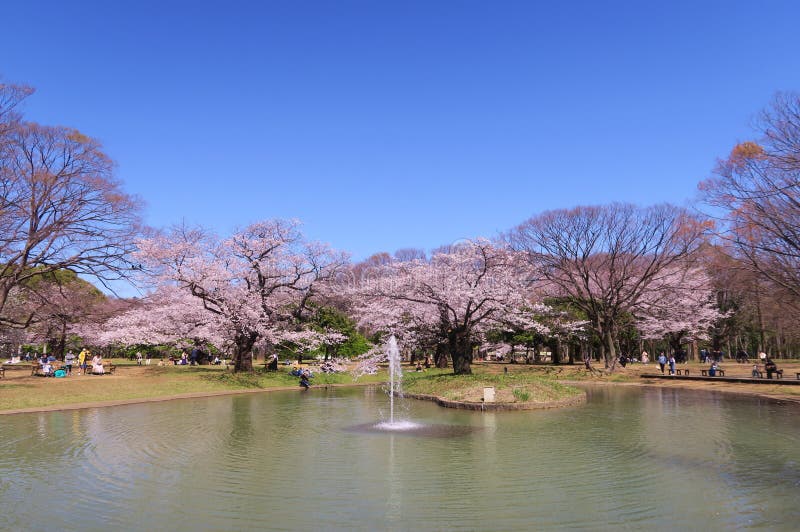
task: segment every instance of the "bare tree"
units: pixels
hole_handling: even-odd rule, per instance
[[[720,162],[714,176],[699,185],[706,202],[724,213],[719,218],[719,236],[731,245],[725,246],[772,283],[793,294],[796,299],[800,294],[800,94],[779,94],[768,109],[760,115],[757,126],[761,133],[760,143],[744,142],[737,145],[726,160]]]
[[[620,319],[635,309],[649,290],[656,285],[663,289],[662,277],[666,271],[689,259],[701,243],[704,225],[683,210],[667,204],[642,209],[633,205],[616,203],[611,205],[581,207],[546,212],[523,223],[508,234],[508,240],[515,249],[524,252],[538,273],[538,278],[530,281],[542,284],[544,289],[553,296],[567,299],[571,305],[585,314],[593,330],[599,337],[607,366],[616,359]]]
[[[119,182],[113,176],[113,164],[96,141],[71,128],[42,126],[37,124],[10,120],[14,116],[13,107],[26,90],[4,88],[0,110],[6,118],[6,131],[0,138],[0,325],[22,327],[29,325],[34,318],[33,314],[11,317],[3,311],[13,293],[27,290],[31,280],[66,268],[105,284],[112,280],[125,277],[131,266],[128,260],[139,226],[139,205],[137,200],[123,191]]]
[[[19,103],[34,91],[29,87],[18,85],[0,83],[0,149],[2,149],[2,137],[18,124],[20,119],[20,115],[16,109]]]
[[[426,260],[426,254],[424,250],[417,248],[402,248],[395,251],[394,255],[394,259],[401,262],[409,262],[415,260]]]

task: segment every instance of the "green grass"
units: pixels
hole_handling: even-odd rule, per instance
[[[404,392],[431,395],[455,401],[480,401],[484,387],[495,387],[497,401],[520,402],[550,402],[580,395],[582,391],[574,387],[560,383],[548,377],[526,372],[503,374],[493,374],[477,371],[471,375],[454,375],[448,370],[434,370],[424,373],[407,373],[404,382]]]
[[[73,376],[61,379],[37,377],[29,377],[29,371],[23,370],[8,371],[5,378],[0,381],[0,411],[30,408],[40,408],[85,403],[157,398],[189,393],[213,393],[251,389],[267,389],[298,386],[299,379],[288,374],[288,370],[283,368],[276,372],[265,372],[259,369],[252,373],[234,373],[219,366],[142,366],[119,364],[114,359],[114,364],[119,366],[114,376]],[[312,386],[331,384],[371,383],[386,381],[386,373],[365,377],[355,380],[349,373],[337,374],[315,373],[311,381]]]

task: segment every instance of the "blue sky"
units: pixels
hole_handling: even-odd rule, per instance
[[[374,252],[409,247],[431,248],[463,238],[493,235],[547,209],[618,201],[686,204],[696,195],[696,186],[737,141],[750,138],[749,120],[779,90],[800,90],[800,3],[789,1],[742,2],[332,1],[312,2],[80,2],[44,1],[7,3],[0,22],[0,74],[4,80],[30,84],[38,90],[23,109],[30,120],[73,126],[103,141],[127,189],[146,200],[145,220],[156,227],[184,221],[210,226],[223,234],[255,220],[277,217],[302,219],[307,235],[363,258]]]

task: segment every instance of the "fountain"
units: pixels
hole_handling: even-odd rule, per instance
[[[384,421],[377,424],[376,428],[383,430],[403,431],[418,428],[419,424],[404,420],[395,420],[395,398],[402,398],[402,369],[400,353],[395,336],[391,335],[387,343],[385,349],[385,355],[388,362],[389,370],[389,388],[387,392],[389,396],[390,410],[388,421]]]
[[[402,370],[400,353],[397,344],[396,339],[393,334],[388,341],[386,353],[389,364],[390,386],[389,390],[390,404],[390,416],[389,423],[394,425],[394,400],[395,396],[402,397]]]
[[[403,376],[400,352],[396,339],[393,334],[386,343],[383,350],[371,355],[366,359],[368,367],[375,368],[377,363],[385,360],[388,362],[389,378],[387,393],[389,397],[389,418],[375,423],[368,423],[349,427],[345,430],[360,432],[379,432],[398,433],[406,435],[428,436],[433,437],[451,437],[464,435],[474,431],[474,427],[446,425],[425,424],[411,421],[407,419],[399,419],[395,412],[396,399],[402,399],[403,395],[402,380]]]

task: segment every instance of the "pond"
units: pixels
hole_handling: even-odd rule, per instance
[[[379,387],[240,395],[52,413],[0,416],[0,530],[265,530],[535,530],[559,528],[600,530],[635,529],[794,529],[800,517],[800,426],[797,405],[684,390],[613,387],[589,388],[587,405],[559,410],[494,413],[448,410],[427,402],[402,401],[403,416],[436,429],[408,434],[369,432],[363,428],[387,415],[388,399]]]

